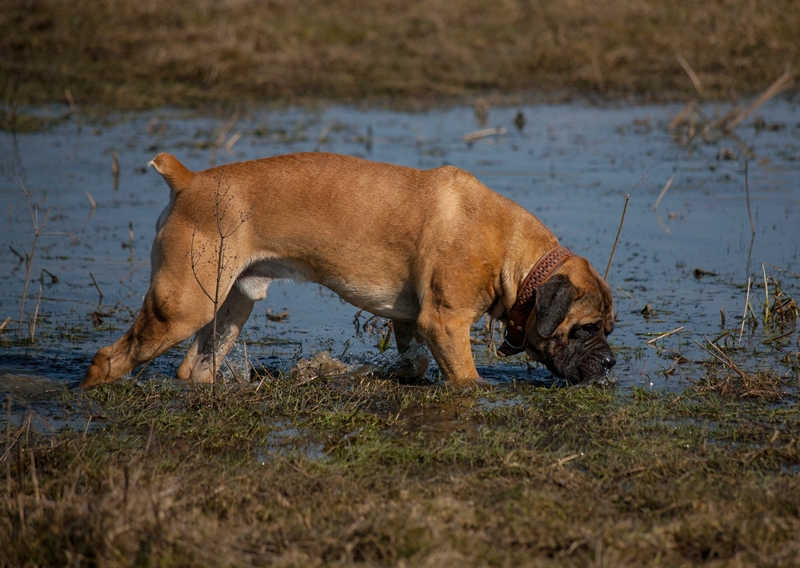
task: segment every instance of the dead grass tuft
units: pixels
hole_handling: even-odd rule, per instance
[[[718,369],[712,369],[701,379],[693,382],[695,391],[701,394],[714,393],[725,398],[742,399],[754,399],[771,402],[776,402],[790,395],[787,388],[791,380],[776,371],[761,371],[754,373],[741,373]]]

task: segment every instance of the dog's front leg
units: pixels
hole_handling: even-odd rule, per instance
[[[217,337],[215,342],[213,335],[214,327],[214,319],[196,333],[195,338],[177,372],[178,379],[209,383],[214,382],[214,363],[216,363],[217,371],[238,337],[245,323],[250,315],[255,302],[239,290],[238,286],[234,285],[217,313],[216,322]]]
[[[168,285],[156,284],[146,294],[142,309],[130,329],[115,343],[101,349],[95,354],[80,386],[86,388],[104,382],[114,381],[140,365],[148,362],[190,336],[203,326],[213,315],[210,302],[192,302]]]
[[[461,387],[466,387],[482,381],[477,371],[471,351],[470,330],[472,322],[472,314],[466,314],[440,308],[436,310],[423,310],[418,319],[418,330],[425,339],[445,379],[452,384]]]

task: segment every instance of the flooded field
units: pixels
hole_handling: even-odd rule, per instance
[[[619,356],[613,375],[620,388],[642,387],[662,391],[679,390],[702,375],[716,343],[737,366],[749,372],[767,370],[798,376],[797,299],[800,295],[800,104],[787,99],[771,101],[735,129],[736,139],[711,131],[686,143],[686,132],[669,127],[683,105],[594,107],[580,104],[490,109],[486,127],[498,127],[497,133],[465,142],[464,135],[482,128],[471,106],[414,113],[346,107],[250,111],[229,117],[208,117],[167,110],[90,119],[79,115],[53,121],[42,130],[26,133],[0,132],[0,189],[6,208],[0,234],[0,321],[9,318],[0,335],[0,394],[59,389],[79,382],[95,350],[121,336],[138,310],[149,279],[149,252],[157,217],[168,201],[168,187],[147,164],[157,152],[172,152],[190,169],[292,152],[324,150],[420,168],[450,164],[469,170],[487,185],[533,212],[573,251],[588,258],[603,275],[617,234],[626,194],[631,193],[624,224],[607,279],[614,293],[618,318],[611,340]],[[285,371],[326,351],[355,370],[387,360],[378,347],[387,333],[386,322],[371,318],[316,284],[273,283],[266,300],[258,303],[230,361],[229,373],[249,368]],[[507,363],[494,357],[486,320],[475,325],[473,349],[482,375],[496,382],[552,382],[549,372],[518,357]],[[177,348],[145,368],[138,380],[172,376],[183,354]],[[34,245],[36,218],[40,227],[21,319],[20,312],[26,277],[26,259]],[[721,117],[731,109],[723,104],[702,108],[704,117]],[[59,118],[63,108],[27,110],[41,119]],[[32,221],[23,185],[38,216]],[[748,212],[745,171],[752,219]]]

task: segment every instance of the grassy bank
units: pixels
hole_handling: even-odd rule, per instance
[[[72,428],[49,431],[33,419],[7,423],[0,472],[0,565],[188,566],[193,565],[368,566],[694,566],[796,566],[800,551],[800,416],[790,383],[776,386],[783,403],[721,397],[714,386],[737,378],[716,374],[681,395],[599,388],[539,389],[521,384],[488,391],[458,392],[443,386],[412,387],[369,378],[259,379],[247,386],[177,387],[168,382],[121,383],[82,393],[49,394],[74,421]],[[16,398],[4,412],[16,413],[32,400]]]
[[[688,95],[729,98],[761,91],[800,58],[800,10],[794,1],[719,0],[702,3],[660,0],[583,2],[555,0],[370,2],[314,0],[306,2],[238,0],[174,2],[99,0],[0,0],[0,100],[8,106],[72,100],[77,104],[99,103],[114,108],[143,108],[167,105],[194,106],[221,102],[294,103],[307,99],[361,100],[379,98],[455,98],[487,93],[503,96],[534,92],[555,95],[578,92],[615,96],[633,94],[657,98]],[[688,70],[696,75],[696,87]]]

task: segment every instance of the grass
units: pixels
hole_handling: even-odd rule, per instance
[[[7,107],[69,101],[71,107],[98,103],[112,108],[137,109],[171,105],[185,107],[247,102],[295,104],[307,99],[362,100],[387,99],[453,99],[488,93],[501,98],[534,92],[560,97],[570,93],[602,93],[609,96],[639,95],[660,99],[673,97],[730,98],[762,91],[800,58],[800,13],[791,3],[742,0],[721,0],[701,4],[660,0],[607,0],[596,2],[462,0],[454,2],[370,2],[314,0],[300,4],[276,1],[120,2],[116,0],[36,1],[2,0],[0,10],[0,98]]]
[[[681,394],[658,394],[636,389],[628,393],[601,387],[545,389],[516,384],[491,390],[457,391],[444,386],[413,387],[373,378],[332,376],[309,382],[291,378],[256,377],[252,383],[221,388],[177,386],[168,381],[114,383],[84,393],[64,392],[54,398],[75,420],[73,427],[53,431],[7,420],[0,474],[0,565],[188,566],[192,565],[371,566],[441,566],[732,565],[795,566],[800,552],[800,414],[791,388],[777,406],[694,387]]]

